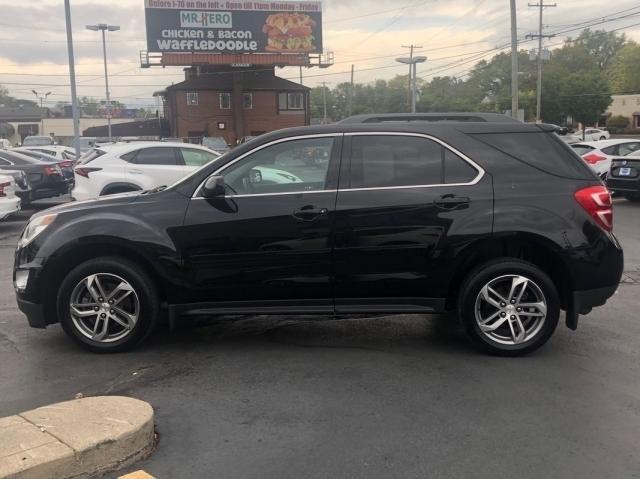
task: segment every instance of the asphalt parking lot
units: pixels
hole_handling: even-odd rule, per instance
[[[131,353],[106,356],[88,354],[69,341],[57,325],[43,331],[30,329],[15,305],[11,276],[13,248],[31,210],[0,224],[0,417],[73,397],[78,393],[127,395],[145,400],[154,405],[160,441],[154,454],[139,466],[159,478],[390,478],[640,478],[640,204],[615,200],[615,231],[625,248],[626,272],[618,293],[607,305],[582,318],[577,333],[561,326],[547,345],[529,357],[510,359],[487,356],[474,351],[449,316],[402,316],[311,321],[306,318],[276,317],[224,318],[175,332],[162,328],[140,349]]]

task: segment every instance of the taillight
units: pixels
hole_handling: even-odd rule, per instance
[[[595,164],[601,161],[603,161],[607,159],[607,157],[593,153],[591,153],[586,155],[582,158],[588,163],[591,164]]]
[[[596,223],[606,231],[611,232],[613,228],[613,219],[612,200],[609,191],[603,186],[592,186],[577,191],[574,195],[575,199],[583,208],[596,222]]]
[[[61,174],[61,170],[60,170],[59,166],[55,165],[56,166],[45,166],[44,168],[44,172],[46,176],[59,175]]]
[[[0,183],[0,197],[4,197],[6,196],[5,189],[6,188],[11,186],[11,183],[9,182],[5,182],[7,183]]]
[[[95,172],[101,170],[101,168],[81,167],[76,167],[74,170],[75,174],[82,176],[86,178],[89,178],[89,173]]]
[[[73,166],[74,162],[70,160],[67,160],[60,162],[59,165],[61,168],[68,168]]]

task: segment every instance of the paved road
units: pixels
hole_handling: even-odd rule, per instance
[[[73,397],[76,393],[129,395],[149,401],[156,409],[160,443],[154,455],[139,466],[160,478],[390,478],[640,478],[640,281],[640,235],[640,205],[616,200],[616,230],[626,249],[628,275],[617,296],[606,306],[583,318],[576,334],[561,326],[546,347],[527,358],[501,359],[476,353],[448,317],[417,316],[306,322],[300,319],[261,318],[216,322],[172,334],[163,328],[140,351],[112,356],[89,355],[69,342],[57,326],[44,331],[30,330],[15,307],[11,283],[12,249],[25,219],[0,224],[0,416]]]

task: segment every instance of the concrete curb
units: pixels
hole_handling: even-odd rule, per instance
[[[148,455],[152,450],[154,443],[154,415],[152,407],[147,403],[136,399],[113,396],[101,396],[78,399],[47,406],[0,419],[0,479],[87,479],[128,466]]]

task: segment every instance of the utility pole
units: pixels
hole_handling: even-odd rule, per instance
[[[38,100],[39,98],[40,104],[41,123],[40,130],[41,130],[39,134],[44,135],[44,108],[43,103],[46,98],[51,94],[51,92],[47,92],[47,93],[43,95],[39,94],[36,90],[32,90],[32,91]]]
[[[402,45],[403,48],[410,48],[410,58],[397,58],[396,61],[400,63],[408,64],[410,67],[410,74],[409,76],[410,80],[411,102],[411,112],[416,113],[417,93],[417,63],[422,63],[426,61],[428,57],[421,56],[415,57],[413,56],[414,48],[422,48],[422,46],[417,46],[413,44],[409,46]]]
[[[411,105],[411,95],[413,82],[412,78],[413,72],[412,62],[409,62],[409,76],[407,94],[407,108],[410,109]],[[414,46],[413,44],[409,45],[402,45],[402,48],[410,48],[410,55],[409,57],[410,61],[413,60]]]
[[[519,94],[518,79],[518,57],[517,34],[516,0],[510,0],[511,18],[511,94],[512,98],[511,115],[514,119],[518,119],[519,100],[518,99]]]
[[[300,66],[299,69],[300,85],[304,84],[303,83],[303,73],[302,66]]]
[[[540,0],[538,4],[528,4],[529,7],[535,7],[539,8],[539,31],[537,35],[527,35],[527,38],[538,38],[537,65],[538,72],[537,81],[537,91],[536,114],[536,122],[541,123],[541,103],[542,81],[542,64],[543,60],[542,55],[542,44],[543,38],[550,38],[554,35],[543,35],[543,9],[546,7],[557,7],[557,4],[544,4],[543,0]]]
[[[66,29],[68,52],[68,57],[71,89],[72,109],[74,136],[74,143],[76,158],[79,159],[81,155],[80,144],[80,133],[79,124],[80,112],[77,98],[75,68],[73,44],[70,8],[70,0],[64,0],[66,24]]]
[[[354,66],[352,63],[351,68],[350,87],[349,91],[348,106],[348,116],[352,115],[353,104],[354,92]]]

